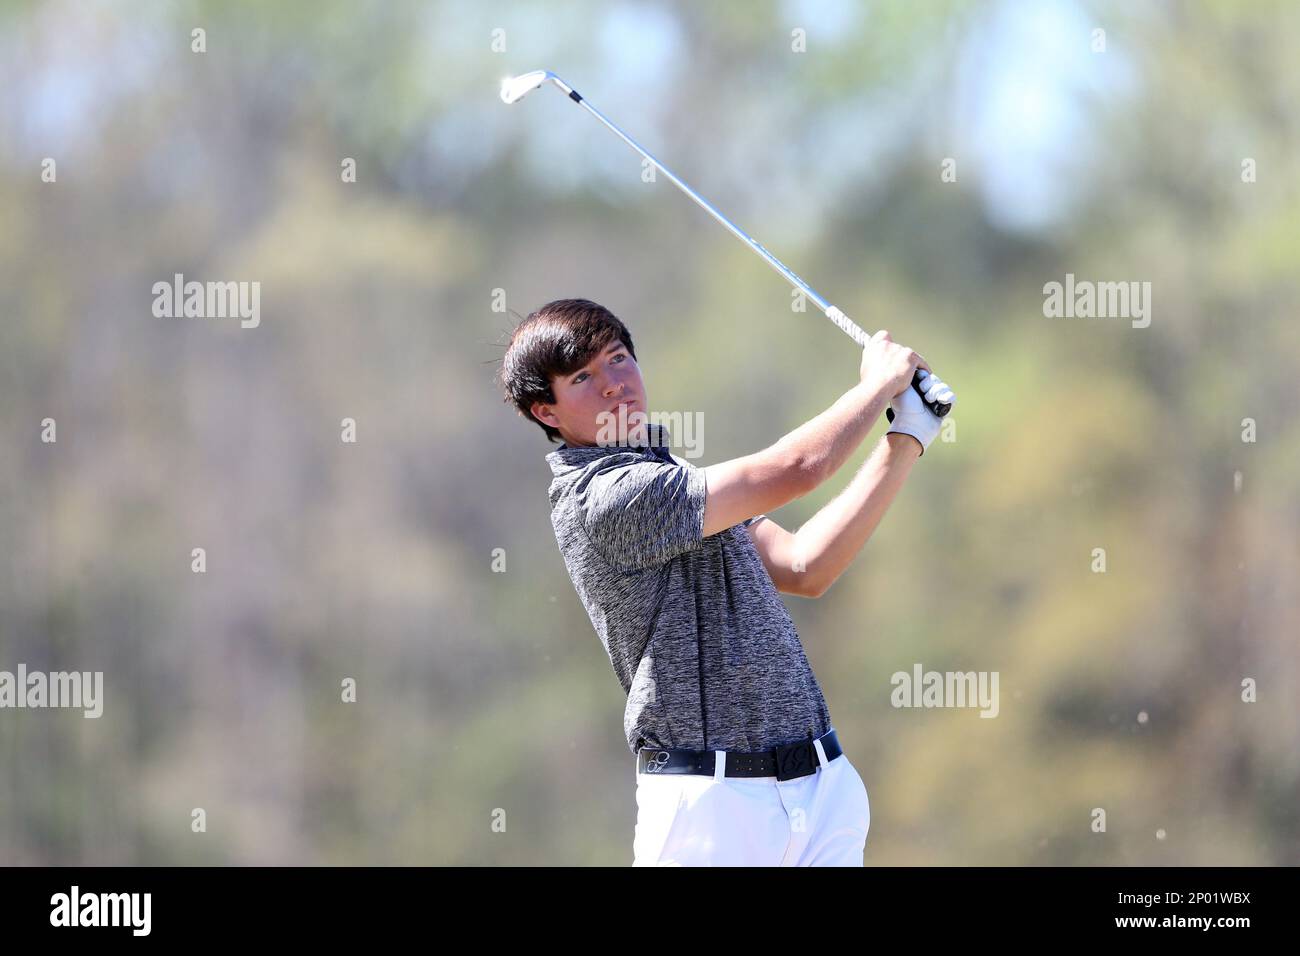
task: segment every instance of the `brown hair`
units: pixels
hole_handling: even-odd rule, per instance
[[[551,384],[554,379],[577,371],[617,339],[626,347],[635,361],[636,355],[630,332],[616,316],[603,306],[586,299],[562,299],[547,303],[523,319],[512,333],[502,365],[500,380],[505,402],[514,404],[520,415],[541,426],[551,443],[562,439],[558,430],[540,421],[529,411],[534,402],[552,403],[556,401]]]

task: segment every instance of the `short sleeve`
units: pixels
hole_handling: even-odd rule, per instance
[[[662,564],[699,546],[701,542],[707,491],[704,471],[689,464],[640,460],[627,463],[613,463],[596,471],[575,490],[575,502],[587,535],[597,552],[613,566],[629,570],[642,570]]]

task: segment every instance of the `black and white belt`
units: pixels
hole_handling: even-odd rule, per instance
[[[820,764],[828,763],[843,753],[834,729],[828,732],[819,738],[810,738],[767,750],[754,752],[642,748],[637,752],[637,774],[687,774],[735,777],[756,777],[775,776],[781,781],[814,774]]]

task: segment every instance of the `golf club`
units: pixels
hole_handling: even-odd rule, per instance
[[[539,70],[504,79],[499,95],[506,104],[513,104],[548,81],[553,83],[658,169],[700,206],[708,212],[818,306],[828,318],[862,347],[867,346],[870,336],[839,309],[826,300],[755,240],[733,223],[587,101],[557,75],[547,70]],[[912,379],[912,385],[932,412],[940,418],[948,414],[952,401],[927,401],[919,368]],[[951,389],[936,397],[952,399]],[[894,417],[892,409],[887,409],[887,418],[891,423]]]

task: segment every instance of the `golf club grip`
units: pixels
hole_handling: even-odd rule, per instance
[[[919,368],[914,374],[911,386],[921,397],[926,406],[939,418],[946,416],[952,407],[950,403],[929,402],[925,398],[925,391],[922,385]],[[892,423],[895,416],[892,408],[886,408],[887,421]]]
[[[867,347],[870,337],[838,308],[830,305],[826,310],[826,316],[863,348]],[[925,404],[936,416],[941,418],[947,415],[951,408],[951,403],[931,402],[925,399],[925,390],[921,383],[919,368],[914,374],[912,385]],[[886,408],[887,421],[892,422],[895,417],[892,408]]]

